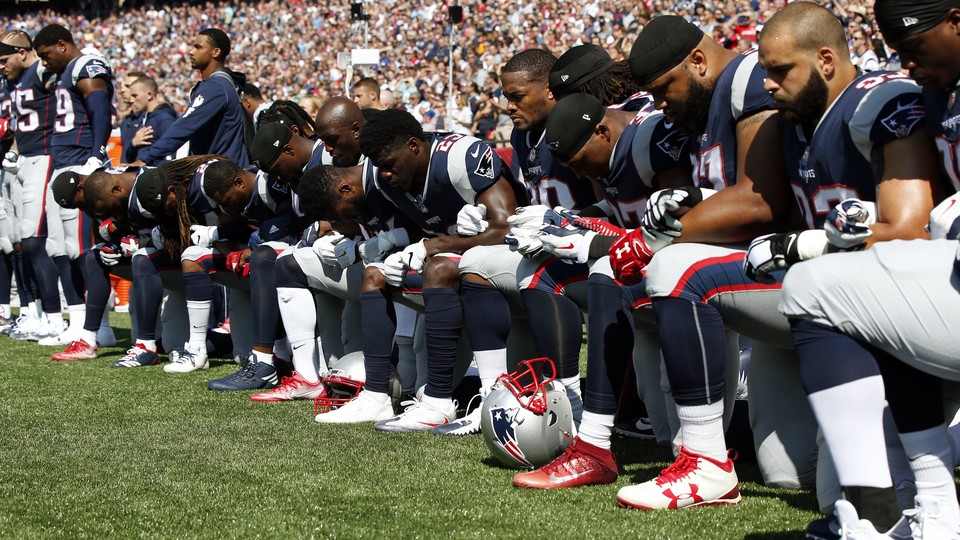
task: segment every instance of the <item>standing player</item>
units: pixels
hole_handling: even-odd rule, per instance
[[[48,25],[39,31],[34,42],[38,55],[47,71],[57,75],[56,92],[56,107],[57,115],[52,142],[54,161],[54,177],[68,169],[87,176],[109,162],[106,149],[115,114],[113,76],[106,59],[100,56],[82,54],[67,29],[58,25]],[[41,341],[41,345],[66,345],[73,341],[84,324],[84,286],[80,256],[92,246],[92,229],[89,217],[75,209],[64,209],[57,204],[48,186],[46,204],[49,231],[47,246],[48,252],[56,265],[71,316],[69,331],[59,336]]]
[[[158,94],[159,89],[155,80],[148,76],[141,76],[131,84],[127,90],[130,102],[131,115],[136,115],[132,128],[136,131],[131,138],[129,147],[124,155],[124,162],[131,162],[136,161],[140,152],[162,137],[167,130],[177,119],[177,114],[170,105],[160,102]]]
[[[959,345],[953,325],[960,308],[960,260],[958,256],[958,195],[953,195],[930,213],[930,240],[875,242],[863,253],[833,254],[791,267],[784,281],[780,311],[791,319],[792,336],[801,361],[803,381],[820,422],[843,486],[854,496],[836,504],[836,512],[844,533],[861,538],[884,538],[873,529],[874,524],[884,530],[899,516],[897,507],[889,503],[895,485],[882,466],[887,462],[881,418],[886,398],[917,485],[916,508],[906,510],[894,531],[912,534],[914,538],[956,538],[960,533],[960,511],[955,490],[953,449],[945,421],[940,378],[959,380],[956,350]],[[901,53],[902,64],[923,87],[923,101],[927,111],[927,130],[940,150],[941,164],[956,190],[960,190],[956,169],[958,131],[956,94],[960,73],[960,38],[960,10],[955,5],[933,1],[907,2],[893,0],[876,3],[877,20],[886,41]],[[912,153],[899,160],[911,167],[925,166],[933,161]]]
[[[54,166],[52,143],[56,113],[54,94],[48,90],[40,70],[41,63],[28,36],[21,32],[11,32],[4,37],[0,46],[0,61],[12,90],[14,116],[16,120],[15,140],[19,156],[5,161],[10,163],[7,170],[16,169],[14,211],[19,220],[19,234],[26,264],[31,268],[40,293],[39,297],[46,320],[20,327],[15,335],[36,340],[59,335],[63,330],[63,321],[60,306],[57,269],[47,252],[48,219],[45,202]]]
[[[167,131],[163,136],[138,153],[137,165],[149,164],[153,165],[165,159],[170,159],[184,143],[190,142],[190,154],[219,154],[237,164],[246,165],[249,161],[244,135],[245,114],[240,101],[240,93],[246,81],[245,75],[229,70],[225,64],[231,45],[230,39],[224,31],[218,28],[207,28],[200,31],[194,39],[189,54],[191,67],[200,71],[202,79],[191,91],[189,108]]]
[[[418,241],[387,257],[382,264],[367,266],[360,298],[367,383],[359,397],[336,411],[318,415],[317,421],[323,423],[346,423],[378,421],[376,429],[386,431],[426,431],[454,419],[456,407],[451,398],[458,342],[463,325],[463,307],[459,296],[460,276],[456,263],[449,257],[473,246],[500,242],[507,229],[506,218],[518,203],[512,176],[491,148],[474,138],[455,135],[443,137],[424,135],[421,126],[408,112],[389,109],[377,113],[367,120],[361,133],[361,149],[380,169],[379,187],[386,197],[429,238]],[[424,394],[400,415],[393,418],[387,387],[396,323],[391,292],[398,286],[414,287],[421,273],[428,355],[428,380]],[[463,238],[451,234],[456,230],[457,214],[466,204],[485,204],[489,225],[483,233]]]

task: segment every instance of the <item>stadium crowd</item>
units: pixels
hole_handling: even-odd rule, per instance
[[[110,368],[161,368],[172,376],[195,377],[216,357],[234,358],[238,371],[204,383],[213,392],[250,391],[258,403],[313,399],[320,424],[370,423],[381,432],[431,431],[438,436],[480,435],[496,457],[521,471],[511,479],[516,488],[551,489],[616,483],[620,470],[611,440],[615,431],[670,447],[677,461],[647,481],[619,488],[615,500],[626,509],[665,510],[742,501],[731,448],[754,456],[767,485],[816,491],[824,517],[808,525],[808,538],[960,539],[954,467],[960,460],[953,382],[959,380],[960,230],[960,102],[960,7],[955,0],[877,0],[876,4],[735,2],[616,5],[610,2],[522,4],[517,7],[470,4],[459,32],[453,96],[446,80],[445,5],[368,4],[369,22],[351,22],[346,12],[282,1],[122,10],[104,21],[49,12],[17,15],[0,35],[0,134],[4,144],[0,243],[0,328],[11,338],[57,347],[53,361],[95,360],[116,342],[107,318],[111,275],[132,279],[131,346]],[[335,53],[363,42],[380,51],[380,65],[352,76],[338,68]],[[106,144],[113,128],[120,130],[122,163],[111,162]],[[749,407],[749,429],[732,429],[737,408]],[[16,278],[21,309],[14,321],[8,284]],[[587,378],[581,379],[580,350],[586,346]]]
[[[256,82],[267,99],[298,99],[311,94],[323,99],[343,92],[346,71],[337,67],[337,53],[360,47],[380,49],[381,66],[366,72],[379,80],[383,89],[394,92],[397,106],[446,116],[450,30],[444,2],[415,3],[404,0],[363,4],[369,23],[350,21],[349,5],[331,6],[277,0],[196,5],[161,5],[117,12],[103,19],[89,19],[80,13],[64,14],[55,11],[21,12],[6,19],[4,29],[35,29],[56,22],[76,29],[78,42],[97,47],[110,62],[117,77],[129,71],[142,72],[158,80],[161,100],[182,105],[195,81],[186,58],[188,33],[209,26],[226,27],[235,38],[231,67]],[[674,13],[685,17],[728,48],[746,49],[755,43],[757,30],[784,2],[780,0],[699,2],[655,0],[633,3],[593,0],[579,4],[552,0],[537,2],[520,0],[516,5],[478,2],[464,6],[464,23],[458,26],[454,47],[454,85],[470,106],[470,127],[478,117],[502,114],[503,109],[478,112],[485,97],[496,95],[499,87],[496,74],[502,63],[523,49],[535,46],[558,52],[589,42],[604,47],[615,61],[625,59],[637,34],[653,14]],[[855,45],[850,33],[851,51],[863,46],[879,57],[878,70],[895,54],[884,45],[868,2],[838,0],[827,5],[842,20],[861,29],[868,38]],[[462,104],[454,105],[455,117],[463,121]],[[482,121],[483,127],[496,126],[498,121]],[[452,118],[446,129],[459,125]],[[118,112],[125,114],[125,104],[120,103]],[[364,74],[355,72],[351,84]],[[285,38],[298,36],[292,44]]]

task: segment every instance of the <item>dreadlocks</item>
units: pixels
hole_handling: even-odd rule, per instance
[[[158,215],[160,232],[163,238],[164,248],[175,260],[179,259],[182,252],[191,243],[190,236],[190,226],[194,223],[188,211],[187,202],[189,185],[198,169],[202,166],[213,161],[226,160],[225,156],[208,154],[191,156],[162,164],[158,167],[165,176],[164,189],[173,187],[173,192],[176,196],[176,215],[174,219]]]
[[[616,63],[606,71],[592,78],[573,91],[591,95],[595,97],[605,106],[621,104],[634,94],[642,90],[632,77],[628,60]]]
[[[315,120],[309,116],[303,108],[293,101],[285,100],[276,100],[269,108],[262,112],[258,118],[257,129],[269,123],[276,122],[282,123],[293,129],[295,127],[301,137],[307,138],[315,135],[317,130]]]

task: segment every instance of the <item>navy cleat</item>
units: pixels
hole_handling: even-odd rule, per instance
[[[155,352],[148,351],[142,344],[136,344],[127,350],[125,356],[109,364],[111,368],[124,368],[141,367],[158,365],[160,362],[160,356]]]
[[[277,370],[274,366],[260,362],[251,362],[239,370],[223,378],[209,381],[207,386],[209,390],[220,391],[235,391],[265,389],[271,389],[277,386],[278,382]]]

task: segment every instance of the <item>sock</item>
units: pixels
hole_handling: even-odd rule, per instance
[[[188,344],[191,351],[196,352],[205,351],[208,325],[212,300],[203,300],[199,301],[191,300],[186,301],[190,327]]]
[[[31,301],[28,306],[28,315],[36,318],[40,318],[42,313],[40,305],[35,301]]]
[[[75,321],[75,312],[70,308],[71,322],[71,330],[82,328],[86,330],[97,330],[105,313],[111,292],[111,287],[108,269],[100,262],[98,254],[100,250],[93,250],[84,254],[81,258],[86,266],[87,282],[87,292],[83,320],[78,319]]]
[[[714,306],[676,298],[653,298],[653,304],[657,319],[661,348],[673,396],[678,405],[699,405],[723,401],[725,383],[724,375],[726,342],[722,317]],[[628,353],[632,360],[632,349]]]
[[[581,387],[581,380],[579,375],[571,377],[564,377],[559,380],[564,387],[568,398],[571,404],[572,414],[575,424],[580,424],[583,411],[584,413]]]
[[[142,345],[147,350],[151,352],[156,352],[157,350],[156,340],[150,339],[151,340],[141,339],[137,339],[136,344]]]
[[[916,481],[917,495],[927,495],[935,497],[938,501],[941,511],[956,521],[960,520],[960,506],[957,499],[953,473],[951,443],[944,424],[921,431],[901,434],[900,437],[909,460]]]
[[[78,331],[84,328],[84,324],[86,319],[86,306],[83,304],[76,305],[68,305],[68,312],[70,316],[69,325],[69,330],[74,331]]]
[[[799,358],[801,378],[836,467],[841,485],[880,488],[892,488],[883,428],[883,417],[885,405],[885,390],[878,365],[871,351],[855,340],[827,326],[803,320],[791,320],[791,334]]]
[[[682,437],[684,446],[693,452],[723,462],[727,460],[727,450],[724,437],[723,426],[723,411],[724,405],[722,401],[702,405],[678,405],[677,409],[681,425]]]
[[[48,323],[49,324],[57,325],[59,327],[63,325],[64,320],[61,312],[57,311],[58,312],[50,312],[44,313]]]
[[[364,361],[366,376],[364,391],[379,393],[388,399],[389,378],[393,349],[393,337],[396,331],[396,317],[392,301],[384,290],[361,292],[359,296],[361,311],[361,330],[364,337],[363,343]]]
[[[272,353],[266,353],[259,351],[254,350],[252,353],[254,355],[256,362],[265,364],[273,366],[274,364],[273,357]]]
[[[578,436],[582,440],[590,444],[609,451],[611,447],[611,436],[613,431],[614,421],[614,414],[598,414],[587,411],[583,411]]]
[[[422,292],[424,303],[424,315],[427,350],[427,383],[425,394],[437,398],[449,398],[453,392],[453,379],[460,333],[464,325],[464,318],[462,302],[456,291],[448,288],[424,288]],[[365,331],[364,336],[368,335]]]
[[[327,368],[320,345],[320,340],[315,338],[317,321],[316,308],[312,292],[308,288],[292,287],[281,287],[276,290],[279,303],[279,310],[292,351],[294,369],[310,382],[316,382],[319,378],[318,369],[316,363],[319,354],[321,372],[326,372]],[[293,257],[285,257],[280,261],[285,261]],[[277,263],[280,269],[282,263]]]
[[[506,348],[496,350],[474,351],[474,356],[477,366],[481,383],[481,388],[488,391],[496,381],[498,377],[506,372],[507,354]]]
[[[83,341],[92,346],[95,347],[97,346],[96,331],[89,331],[81,328],[78,332],[79,336]]]
[[[424,394],[422,398],[422,402],[430,407],[439,411],[445,411],[450,408],[451,402],[452,404],[451,398],[437,398]]]

